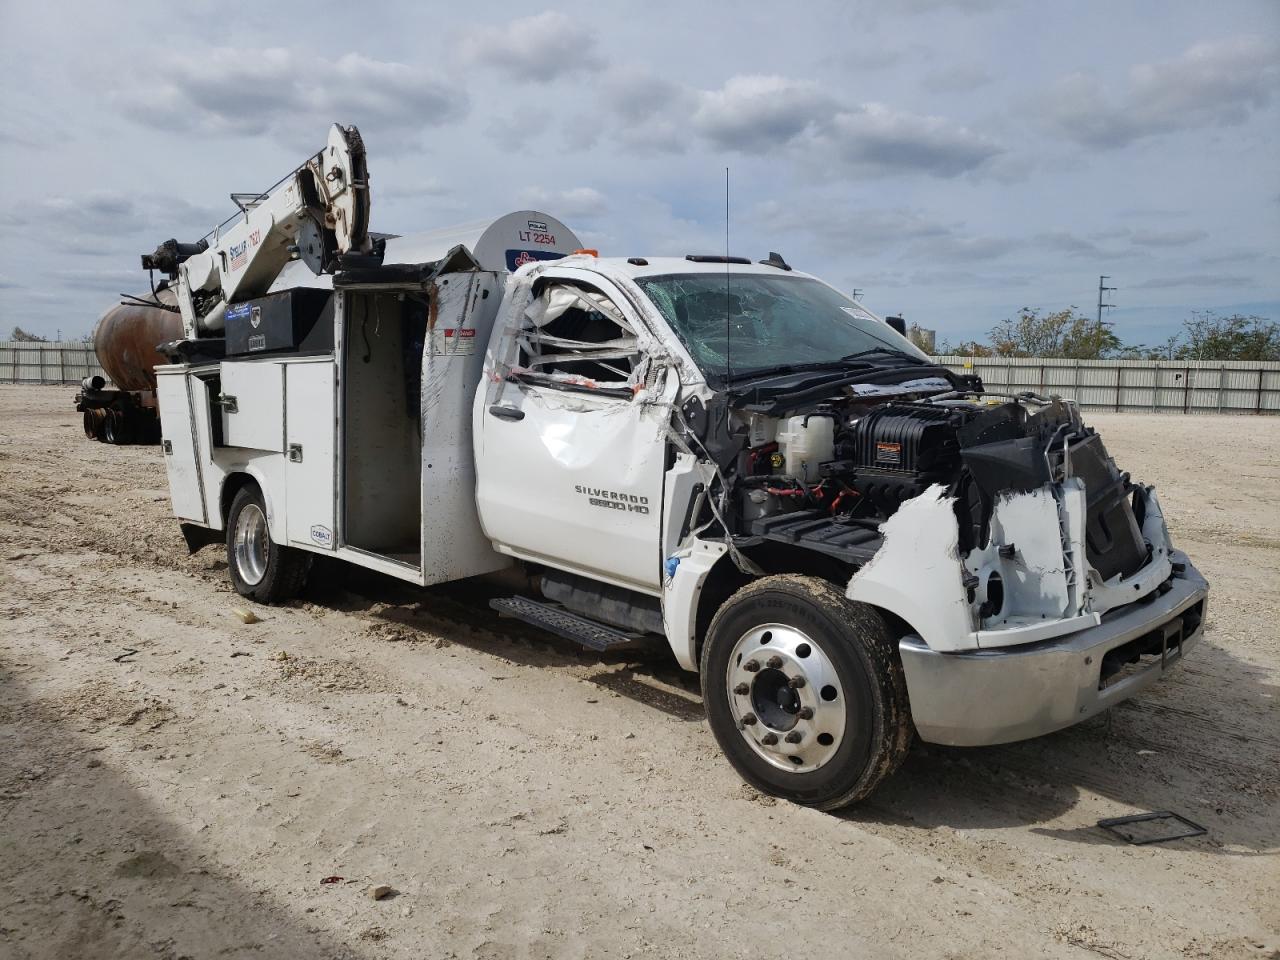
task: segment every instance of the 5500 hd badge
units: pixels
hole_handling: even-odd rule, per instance
[[[602,489],[576,485],[574,489],[576,493],[587,497],[590,505],[615,510],[641,514],[649,514],[648,497],[641,496]]]

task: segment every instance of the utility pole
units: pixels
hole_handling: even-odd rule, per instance
[[[1114,308],[1116,304],[1104,302],[1105,294],[1109,292],[1115,292],[1118,288],[1105,285],[1105,281],[1111,277],[1102,274],[1099,279],[1097,314],[1097,332],[1100,340],[1103,327],[1102,316],[1102,312],[1104,308]]]

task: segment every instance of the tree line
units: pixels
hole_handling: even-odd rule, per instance
[[[1024,308],[1014,317],[1004,319],[990,330],[987,343],[975,340],[959,343],[941,342],[937,354],[981,357],[1101,359],[1280,361],[1280,323],[1259,316],[1235,314],[1226,317],[1211,311],[1197,311],[1184,321],[1182,329],[1159,345],[1125,344],[1107,323],[1102,324],[1072,308],[1046,314],[1037,309]]]
[[[25,330],[20,326],[15,326],[12,331],[9,340],[18,342],[41,343],[51,342],[50,338],[33,333]],[[93,338],[91,333],[80,336],[76,339],[84,343],[92,343]]]

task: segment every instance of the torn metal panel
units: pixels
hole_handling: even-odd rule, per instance
[[[1141,528],[1143,539],[1151,548],[1151,561],[1128,578],[1119,574],[1104,582],[1095,569],[1088,569],[1088,602],[1090,610],[1099,614],[1147,595],[1167,580],[1173,570],[1171,558],[1172,546],[1167,526],[1153,487],[1144,487],[1135,492],[1144,512]]]
[[[1078,618],[1072,581],[1073,574],[1066,562],[1060,504],[1052,485],[1047,485],[1026,493],[1008,493],[997,499],[991,519],[989,541],[985,548],[973,551],[965,558],[965,567],[976,579],[975,596],[981,628],[977,635],[977,646],[986,647],[1023,643],[1062,633],[1064,628],[1079,629],[1096,624],[1097,617]]]
[[[957,528],[952,499],[941,485],[933,485],[921,496],[908,501],[880,527],[884,542],[875,557],[852,577],[845,593],[850,599],[874,605],[896,614],[912,626],[931,649],[943,651],[972,648],[975,624],[962,577],[963,568],[959,561]]]
[[[524,315],[534,327],[541,328],[571,309],[594,310],[606,316],[624,330],[632,332],[632,324],[610,299],[598,292],[568,283],[549,283],[540,295],[525,308]]]

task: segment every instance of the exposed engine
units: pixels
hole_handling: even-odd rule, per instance
[[[1097,434],[1081,422],[1076,406],[1057,400],[1023,397],[995,405],[953,395],[944,398],[870,403],[863,399],[836,400],[781,419],[735,409],[726,418],[730,434],[739,438],[738,455],[729,465],[738,538],[772,540],[809,548],[856,565],[868,561],[879,545],[878,527],[904,503],[941,484],[954,499],[961,554],[987,545],[992,512],[1001,496],[1031,491],[1073,475],[1084,481],[1088,501],[1087,558],[1103,579],[1132,573],[1146,563],[1150,552],[1141,532],[1142,505],[1128,474],[1120,473]]]

